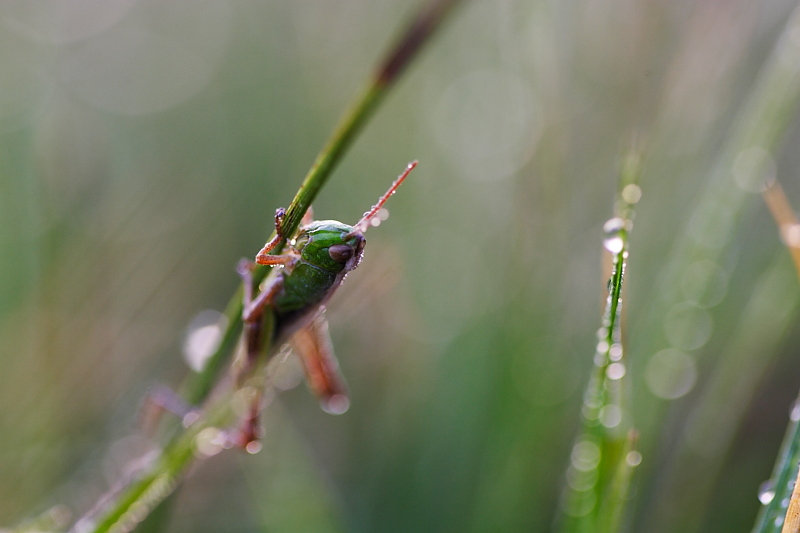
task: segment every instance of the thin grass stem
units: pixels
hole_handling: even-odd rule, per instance
[[[361,92],[344,114],[315,161],[286,212],[281,224],[281,235],[293,235],[306,212],[346,151],[386,95],[452,10],[462,0],[433,0],[424,5],[398,40],[389,50]],[[236,419],[231,407],[236,391],[230,391],[213,399],[212,403],[206,406],[200,418],[184,431],[176,431],[164,449],[159,459],[136,481],[127,487],[98,520],[80,522],[73,527],[72,531],[96,533],[130,531],[145,518],[172,493],[187,469],[211,450],[217,451],[218,427],[224,427]],[[194,405],[202,404],[216,385],[238,339],[242,325],[241,318],[243,289],[241,285],[226,306],[227,325],[219,346],[202,371],[189,376],[181,388],[182,393],[187,401]],[[265,358],[260,363],[254,375],[259,378],[249,386],[257,388],[263,386]],[[254,272],[254,280],[257,284],[267,275],[268,268],[261,267]]]
[[[433,0],[424,4],[398,39],[385,55],[361,91],[344,113],[304,179],[297,193],[287,209],[281,225],[281,235],[292,235],[296,230],[303,216],[311,205],[341,159],[392,87],[446,18],[462,0]],[[182,388],[189,403],[199,404],[207,397],[228,357],[241,329],[242,289],[241,285],[230,299],[225,311],[228,325],[223,335],[222,341],[201,372],[190,375]],[[258,267],[254,273],[254,282],[259,283],[269,273],[269,267]],[[281,244],[273,253],[279,253],[282,248]]]

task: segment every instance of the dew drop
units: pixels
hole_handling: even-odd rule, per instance
[[[624,242],[621,233],[625,226],[625,221],[617,216],[608,220],[603,226],[603,230],[605,234],[603,245],[609,252],[617,254],[623,250],[624,246]]]
[[[222,314],[213,310],[203,310],[190,323],[183,345],[184,358],[189,367],[196,372],[200,372],[219,345],[223,331],[227,325],[227,318]]]
[[[800,400],[797,400],[793,405],[790,414],[790,420],[795,422],[799,420],[800,420]]]
[[[642,193],[641,189],[638,185],[634,184],[627,184],[623,189],[621,195],[623,200],[629,204],[635,204],[641,199]]]
[[[583,472],[596,468],[600,461],[601,455],[601,451],[597,444],[588,440],[584,440],[576,444],[573,449],[571,456],[572,466],[576,469]]]
[[[623,239],[619,236],[615,236],[606,238],[603,242],[604,247],[610,252],[616,254],[620,252],[623,249],[624,243]]]
[[[609,365],[606,371],[607,377],[612,380],[618,380],[625,376],[626,371],[625,364],[618,362],[616,362]]]
[[[188,428],[200,419],[201,415],[199,410],[192,410],[184,416],[182,420],[182,424],[184,428]]]
[[[774,499],[775,495],[774,485],[771,480],[767,480],[760,485],[758,495],[758,499],[763,505],[767,505]]]
[[[615,217],[606,221],[603,226],[603,229],[606,234],[613,234],[620,231],[624,228],[625,222],[622,218]]]
[[[244,449],[250,454],[256,454],[261,451],[262,447],[262,442],[255,440],[247,443]]]
[[[618,343],[613,343],[609,349],[609,358],[613,361],[621,361],[623,353],[623,349],[622,345]]]
[[[622,411],[617,405],[607,405],[601,409],[600,414],[601,423],[607,428],[613,428],[618,426],[622,420]]]
[[[322,409],[329,414],[339,415],[345,413],[349,408],[350,402],[347,396],[343,394],[335,394],[322,403]]]
[[[633,467],[637,466],[641,464],[642,458],[642,454],[636,450],[628,452],[626,456],[626,461],[629,466]]]
[[[571,466],[567,470],[566,476],[569,487],[576,491],[587,491],[593,488],[596,484],[600,473],[596,470],[592,470],[588,472],[583,472],[578,470]]]
[[[224,447],[226,437],[223,431],[215,427],[208,427],[199,432],[195,439],[197,450],[201,455],[209,457],[218,454]]]
[[[775,518],[774,522],[775,526],[779,527],[783,524],[784,520],[784,518],[783,516],[779,516]]]

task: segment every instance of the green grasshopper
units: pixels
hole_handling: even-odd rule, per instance
[[[349,407],[347,390],[332,349],[326,321],[323,316],[325,305],[350,272],[360,264],[366,241],[364,235],[369,227],[379,221],[374,218],[385,203],[416,165],[416,160],[410,164],[372,208],[353,226],[332,220],[314,221],[309,210],[293,239],[281,234],[280,226],[286,211],[281,207],[276,212],[275,221],[276,235],[256,254],[255,264],[243,258],[237,269],[244,282],[243,317],[248,362],[252,362],[266,346],[278,347],[289,341],[301,361],[309,387],[320,400],[323,410],[333,414],[343,414]],[[260,411],[260,396],[254,403],[241,435],[242,445],[249,450],[258,444],[258,419]],[[255,298],[252,272],[257,264],[275,267],[261,285],[261,290]],[[266,339],[261,325],[265,307],[270,307],[275,320],[270,339]],[[269,255],[285,239],[289,248],[279,255]]]

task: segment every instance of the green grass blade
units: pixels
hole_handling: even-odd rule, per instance
[[[344,114],[329,140],[324,146],[290,205],[282,222],[281,233],[288,236],[294,233],[302,218],[344,154],[387,93],[396,83],[400,76],[460,0],[435,0],[425,4],[394,46],[392,46],[364,89]],[[204,430],[212,432],[231,423],[233,416],[230,407],[234,392],[214,399],[213,403],[205,408],[205,415],[185,431],[177,432],[164,450],[162,456],[152,468],[138,480],[129,486],[93,526],[81,530],[96,533],[121,530],[128,531],[143,520],[172,493],[185,472],[202,453]],[[241,285],[226,306],[227,325],[222,341],[201,372],[190,375],[181,389],[186,399],[193,404],[200,404],[208,397],[238,338],[241,329],[242,289]],[[254,281],[258,282],[266,276],[268,268],[259,268],[254,275]],[[255,383],[256,388],[264,383]]]
[[[567,487],[563,505],[560,530],[564,533],[611,533],[619,530],[628,499],[628,491],[633,470],[639,461],[634,459],[635,432],[632,428],[631,412],[623,386],[628,381],[622,342],[621,313],[623,279],[628,253],[629,232],[632,228],[633,206],[640,199],[641,191],[638,185],[640,158],[633,150],[624,161],[621,173],[619,198],[616,203],[615,217],[606,222],[604,246],[612,255],[612,274],[608,283],[609,293],[598,336],[599,340],[594,357],[594,369],[584,396],[581,433],[573,449],[567,475]]]
[[[793,411],[792,421],[787,431],[771,480],[761,490],[760,498],[764,504],[760,510],[752,533],[780,533],[782,529],[784,518],[797,476],[797,466],[800,461],[800,424]]]
[[[281,226],[281,234],[293,235],[302,218],[358,134],[404,71],[431,37],[461,0],[432,0],[423,6],[397,41],[385,55],[361,92],[342,116],[330,137],[318,155],[287,210]],[[241,328],[242,290],[241,285],[227,305],[225,313],[228,325],[223,335],[223,341],[211,357],[202,372],[190,375],[183,387],[187,400],[194,404],[200,404],[210,391],[217,378],[219,371],[224,365]],[[254,273],[254,280],[257,284],[265,277],[269,269],[261,266]]]

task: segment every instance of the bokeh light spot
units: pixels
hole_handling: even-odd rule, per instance
[[[697,378],[697,369],[693,358],[689,355],[674,349],[665,349],[655,354],[648,362],[645,373],[645,379],[651,393],[660,398],[671,400],[679,398],[687,394],[693,388]]]
[[[682,350],[694,350],[704,345],[710,338],[713,327],[712,317],[708,311],[688,302],[684,302],[673,307],[665,318],[664,329],[667,339],[673,347]]]

